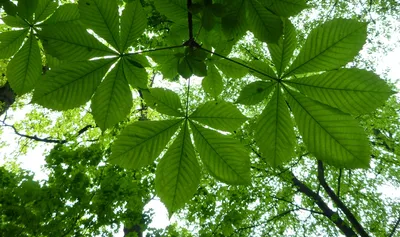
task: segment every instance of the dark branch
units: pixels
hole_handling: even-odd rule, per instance
[[[322,197],[309,188],[309,187],[295,177],[293,173],[291,173],[292,179],[293,184],[297,187],[298,190],[315,201],[315,202],[322,211],[324,216],[325,216],[331,221],[341,230],[344,235],[348,237],[353,237],[358,235],[343,221],[343,220],[338,214],[330,209],[327,204],[323,201]]]
[[[399,217],[392,230],[389,236],[389,237],[393,237],[396,232],[396,230],[400,224],[400,217]]]
[[[188,16],[188,22],[189,36],[189,40],[193,40],[193,19],[192,19],[193,17],[191,11],[190,13],[190,9],[192,5],[192,0],[187,0],[187,4]]]
[[[60,140],[49,138],[41,138],[35,135],[29,135],[20,133],[15,127],[16,126],[12,125],[6,124],[3,120],[3,126],[12,128],[14,131],[14,133],[21,137],[27,138],[33,140],[40,142],[50,143],[63,144],[67,143],[69,141],[67,140]],[[87,125],[81,129],[77,132],[76,137],[80,136],[82,134],[91,128],[93,128],[93,126],[91,125]]]
[[[320,183],[329,196],[332,200],[340,209],[345,214],[347,218],[354,227],[359,234],[363,237],[370,237],[350,210],[349,209],[340,199],[329,186],[326,181],[324,175],[324,169],[322,161],[318,160],[318,179]]]

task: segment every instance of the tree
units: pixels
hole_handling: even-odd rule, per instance
[[[89,111],[87,125],[78,117],[65,123],[84,127],[76,132],[66,127],[56,140],[18,132],[18,126],[2,123],[28,139],[58,144],[47,157],[52,157],[61,149],[70,149],[76,158],[87,149],[104,153],[107,170],[123,177],[132,177],[131,172],[140,173],[137,183],[155,176],[153,188],[152,180],[139,189],[144,191],[133,202],[146,203],[151,193],[156,193],[172,215],[186,206],[190,221],[198,221],[203,235],[251,235],[262,224],[273,222],[274,230],[260,228],[261,234],[289,235],[305,224],[304,234],[315,230],[337,236],[338,231],[347,236],[377,234],[396,230],[398,223],[389,229],[376,226],[376,220],[370,219],[367,213],[357,212],[351,205],[360,205],[361,197],[348,200],[339,191],[354,185],[349,179],[342,183],[344,173],[357,174],[357,178],[375,172],[376,157],[384,155],[381,147],[391,154],[396,154],[394,132],[391,128],[367,125],[379,121],[370,117],[394,93],[393,88],[371,71],[347,66],[356,56],[367,39],[367,23],[349,18],[333,17],[298,31],[292,22],[296,15],[310,7],[306,1],[215,0],[193,1],[189,0],[129,1],[81,0],[76,4],[42,0],[29,1],[21,0],[15,5],[12,1],[1,1],[7,14],[2,20],[12,28],[0,34],[0,57],[9,59],[6,75],[8,83],[3,88],[13,92],[4,100],[4,113],[14,102],[14,92],[18,97],[27,94],[33,103],[54,110],[70,110],[63,114],[77,114],[83,107]],[[129,181],[99,175],[100,160],[92,164],[68,162],[63,159],[48,167],[57,174],[56,183],[63,184],[69,182],[80,189],[68,191],[63,197],[72,204],[60,204],[60,208],[73,209],[65,235],[85,235],[82,229],[98,234],[101,227],[123,222],[126,234],[133,232],[140,236],[146,223],[142,207],[129,206],[131,193],[119,193],[101,206],[95,206],[93,199],[108,200],[103,194],[101,182],[113,182],[112,186],[131,185]],[[13,177],[9,186],[15,189],[17,183],[26,180],[35,186],[34,192],[39,193],[51,186],[51,175],[48,184],[41,186],[25,175],[19,176],[4,170],[4,175]],[[69,181],[62,179],[63,165],[72,166],[78,165]],[[309,212],[318,223],[307,223],[292,213]],[[67,144],[80,139],[100,145],[94,148]],[[398,205],[389,210],[380,202],[375,207],[384,215],[395,213]],[[8,219],[10,214],[4,213],[7,225],[17,226],[27,220]],[[25,235],[52,235],[35,227],[36,231]],[[139,217],[130,222],[126,219],[131,210]],[[182,79],[178,89],[172,90],[167,86]],[[332,191],[332,180],[338,180],[338,191]],[[246,207],[251,203],[258,203],[255,211]],[[221,210],[215,211],[215,202],[222,202]],[[370,180],[371,191],[375,191],[378,185]],[[86,131],[93,128],[98,132],[85,136]],[[389,108],[395,108],[397,102],[392,98]],[[112,205],[121,208],[122,213],[111,209]],[[70,157],[69,153],[60,152],[60,157]],[[27,206],[27,201],[20,200],[18,205]],[[50,220],[35,226],[48,226]],[[50,207],[45,216],[55,212]],[[396,163],[392,155],[386,160]],[[124,171],[114,165],[124,168],[135,171]],[[299,176],[298,170],[308,171]],[[5,234],[13,228],[6,226]],[[105,208],[107,214],[97,212]],[[106,214],[104,221],[98,218]]]

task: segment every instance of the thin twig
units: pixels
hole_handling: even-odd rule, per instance
[[[400,224],[400,217],[399,217],[392,230],[389,236],[387,237],[393,237],[396,231],[396,230]]]

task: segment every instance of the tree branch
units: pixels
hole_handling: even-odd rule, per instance
[[[363,237],[370,237],[350,210],[349,209],[340,199],[329,186],[326,181],[324,175],[324,169],[322,161],[318,160],[318,179],[320,183],[329,196],[333,201],[340,209],[345,214],[347,218],[354,227],[359,234]]]
[[[193,17],[191,11],[190,13],[190,9],[192,5],[192,0],[187,0],[187,4],[188,16],[188,22],[189,36],[189,40],[193,40]]]
[[[399,217],[392,230],[389,236],[387,237],[393,237],[396,232],[396,230],[400,224],[400,217]]]
[[[297,187],[298,190],[307,196],[313,199],[318,206],[323,212],[324,217],[325,216],[331,221],[341,230],[344,235],[348,237],[353,237],[358,235],[341,219],[341,217],[336,212],[332,211],[319,195],[312,190],[306,185],[298,179],[297,179],[293,173],[291,173],[292,179],[293,184]]]

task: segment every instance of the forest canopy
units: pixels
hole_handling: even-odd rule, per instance
[[[92,0],[67,1],[45,0],[1,0],[0,52],[2,76],[0,87],[1,151],[3,161],[0,170],[0,236],[114,236],[118,233],[123,236],[397,236],[400,232],[400,195],[400,191],[399,114],[396,80],[387,71],[377,72],[382,57],[399,48],[400,5],[397,1],[215,0]],[[161,200],[174,222],[164,228],[150,227],[155,211],[144,207],[153,200]],[[43,161],[44,178],[39,180],[31,170],[22,167],[26,159],[33,163]]]

